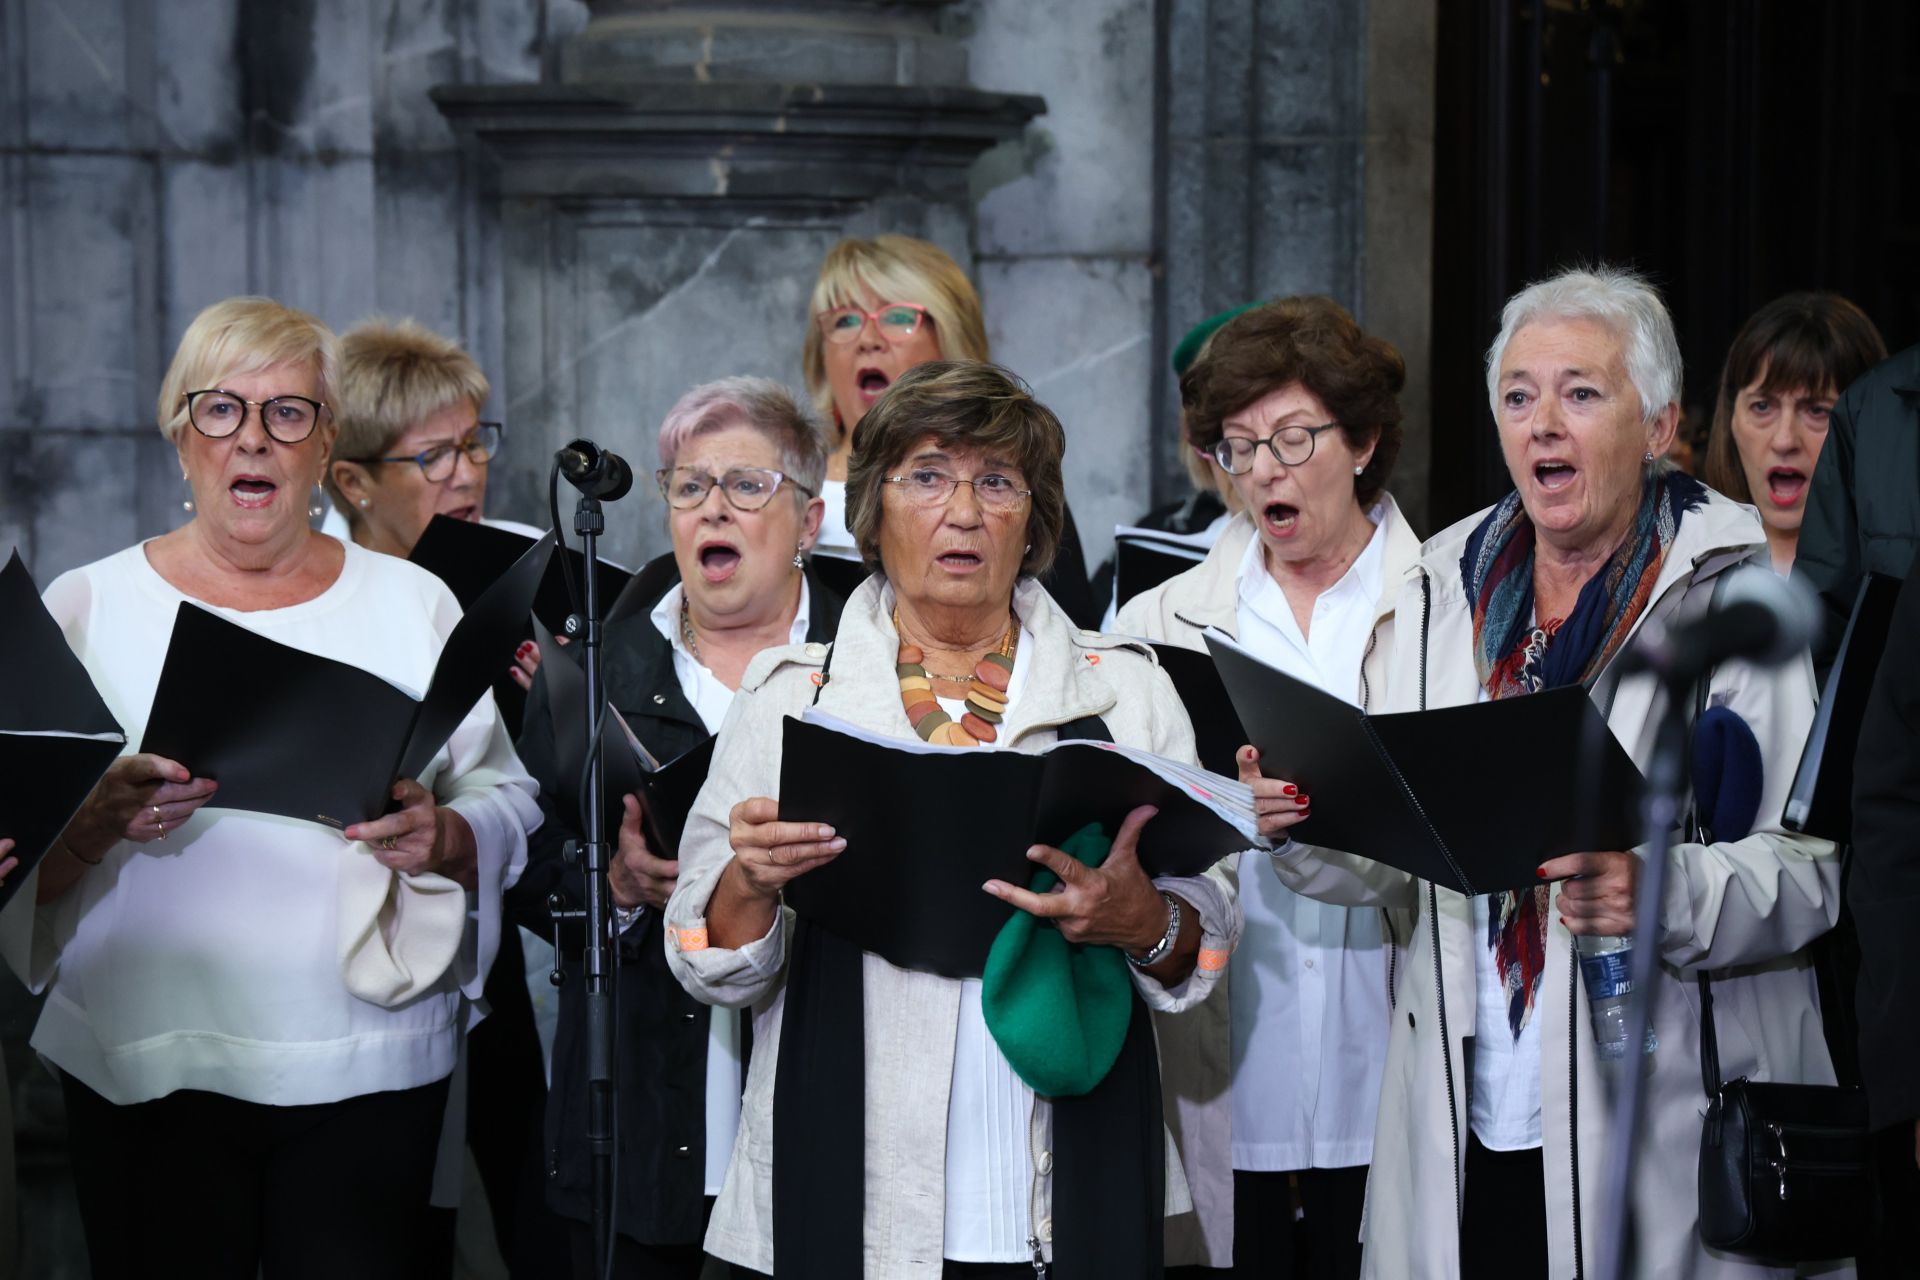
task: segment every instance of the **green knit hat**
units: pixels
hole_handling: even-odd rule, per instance
[[[1086,1094],[1102,1081],[1119,1055],[1131,1017],[1132,983],[1126,960],[1117,947],[1070,943],[1052,922],[1018,910],[997,935],[983,972],[981,997],[984,1020],[1004,1056],[1022,1080],[1043,1097],[1068,1097]],[[1112,842],[1098,824],[1090,824],[1058,847],[1090,868],[1104,862]],[[1028,888],[1037,893],[1049,892],[1057,879],[1049,869],[1037,868]]]
[[[1255,300],[1216,314],[1202,321],[1189,330],[1173,351],[1171,359],[1172,368],[1177,378],[1183,376],[1192,364],[1207,341],[1214,333],[1234,318],[1247,311],[1264,304],[1266,300]]]

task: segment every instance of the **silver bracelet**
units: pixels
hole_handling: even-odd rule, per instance
[[[629,909],[612,902],[614,930],[616,936],[623,934],[639,920],[645,909],[645,903],[637,904]]]
[[[1165,933],[1157,943],[1142,956],[1137,957],[1129,951],[1123,952],[1128,962],[1139,968],[1149,968],[1158,963],[1171,951],[1177,939],[1182,923],[1182,911],[1179,900],[1170,893],[1161,890],[1161,896],[1168,906],[1168,923]]]

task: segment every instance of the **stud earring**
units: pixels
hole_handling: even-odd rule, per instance
[[[1650,465],[1655,462],[1655,458],[1649,449],[1643,456],[1643,464]]]
[[[1363,474],[1364,470],[1364,466],[1355,466],[1353,473],[1355,476],[1359,476]]]
[[[363,509],[370,508],[370,500],[365,498],[358,499],[358,506]]]

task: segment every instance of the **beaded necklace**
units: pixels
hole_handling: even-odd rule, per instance
[[[1010,611],[1008,627],[996,652],[985,654],[970,677],[932,676],[924,665],[924,650],[908,642],[900,630],[897,605],[892,620],[901,637],[896,669],[907,718],[921,739],[941,745],[972,747],[997,740],[996,725],[1003,721],[1019,635],[1019,621]],[[968,685],[964,711],[958,724],[941,708],[931,688],[935,678]]]

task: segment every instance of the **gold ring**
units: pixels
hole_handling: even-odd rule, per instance
[[[388,836],[383,838],[380,843],[382,848],[388,851],[393,851],[396,846],[396,838],[392,836]]]

